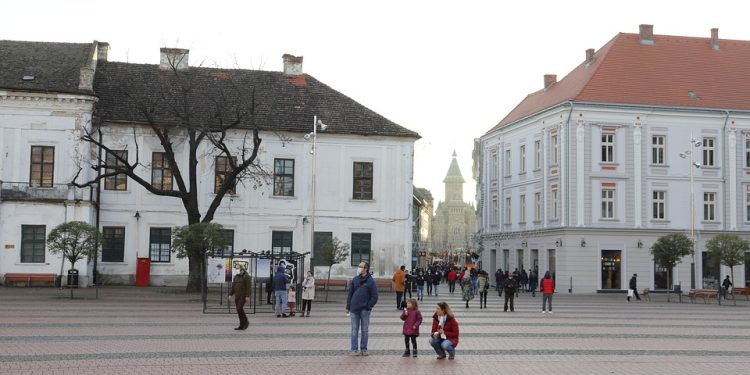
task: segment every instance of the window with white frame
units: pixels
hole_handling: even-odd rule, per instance
[[[747,192],[746,195],[746,221],[749,221],[750,223],[750,192]]]
[[[716,193],[712,192],[704,192],[703,195],[703,221],[716,221]]]
[[[535,192],[535,213],[534,220],[537,221],[541,221],[542,217],[542,201],[541,192],[537,192],[536,194]]]
[[[491,226],[497,226],[498,222],[498,213],[499,205],[497,197],[493,197],[492,200],[490,223]]]
[[[656,165],[665,165],[665,135],[656,135],[652,137],[652,157],[651,164]]]
[[[653,191],[652,196],[652,204],[653,208],[652,217],[653,219],[662,220],[666,218],[665,214],[666,200],[666,191]]]
[[[606,219],[614,219],[615,195],[615,190],[610,188],[602,189],[601,194],[601,218]]]
[[[750,137],[747,137],[745,140],[745,166],[746,168],[750,168]]]
[[[512,150],[509,149],[505,150],[505,161],[504,166],[505,164],[504,172],[504,176],[506,176],[506,177],[511,175],[511,151]]]
[[[558,138],[557,134],[553,134],[551,137],[551,160],[553,165],[557,165],[558,163],[558,148],[559,150],[558,142]]]
[[[551,192],[551,218],[554,220],[558,219],[558,205],[558,190],[554,188]]]
[[[614,162],[614,140],[615,134],[611,133],[603,133],[601,137],[601,161],[604,162],[610,163]]]
[[[703,166],[715,166],[715,143],[716,139],[714,138],[704,137],[702,145],[703,153]]]
[[[505,202],[505,209],[504,224],[507,225],[511,224],[511,199],[510,197],[506,197]]]
[[[491,153],[490,173],[489,173],[491,181],[492,180],[496,180],[498,176],[498,170],[499,166],[498,161],[498,155],[497,151],[494,149],[490,151]]]
[[[520,195],[519,206],[520,211],[520,215],[519,222],[524,223],[526,222],[526,202],[525,195]]]
[[[534,152],[535,156],[534,163],[534,169],[536,170],[540,169],[541,165],[541,161],[542,157],[541,152],[541,140],[535,140],[534,143]]]
[[[519,173],[524,173],[526,172],[525,168],[526,160],[526,149],[525,145],[521,145],[520,148],[520,154],[519,163],[520,161]]]

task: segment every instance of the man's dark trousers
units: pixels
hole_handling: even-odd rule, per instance
[[[504,311],[507,311],[509,306],[509,301],[510,303],[510,309],[513,313],[514,309],[514,301],[515,293],[508,293],[507,290],[505,294],[504,305]]]
[[[239,297],[241,298],[235,298],[235,304],[240,323],[240,327],[245,327],[249,326],[249,322],[246,314],[244,310],[244,306],[246,302],[244,297]]]

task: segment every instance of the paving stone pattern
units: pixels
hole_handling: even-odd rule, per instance
[[[476,298],[466,310],[459,293],[425,297],[419,306],[425,318],[421,331],[418,358],[402,358],[403,346],[402,326],[393,293],[382,293],[371,319],[368,357],[348,357],[350,323],[344,313],[343,292],[331,292],[329,303],[322,303],[321,292],[313,305],[312,317],[276,318],[268,305],[259,304],[247,331],[235,331],[236,314],[203,314],[198,295],[185,293],[173,288],[106,287],[99,290],[99,300],[92,288],[77,291],[77,300],[66,299],[68,292],[50,288],[0,288],[0,374],[272,374],[401,374],[523,373],[530,374],[750,374],[750,302],[743,299],[720,306],[716,304],[666,302],[665,295],[652,295],[652,302],[626,302],[624,295],[554,295],[554,314],[541,314],[541,298],[522,293],[516,300],[516,312],[502,312],[502,301],[491,292],[488,309],[480,309]],[[438,360],[426,341],[436,302],[445,300],[453,306],[462,331],[455,361]]]

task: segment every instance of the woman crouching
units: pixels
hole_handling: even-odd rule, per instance
[[[436,359],[441,360],[446,358],[446,351],[448,354],[448,359],[452,361],[455,357],[455,349],[459,342],[459,328],[458,323],[449,305],[445,302],[438,302],[434,316],[433,314],[432,334],[430,340],[430,344],[438,355]]]

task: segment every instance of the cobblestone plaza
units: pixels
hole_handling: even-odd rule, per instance
[[[586,374],[747,374],[750,370],[750,301],[712,303],[666,302],[665,295],[652,295],[650,302],[626,302],[624,295],[554,295],[554,315],[540,313],[541,298],[522,293],[516,301],[516,312],[502,313],[502,301],[491,292],[488,309],[480,310],[478,298],[466,310],[458,292],[452,295],[426,296],[419,306],[426,319],[421,328],[418,358],[402,358],[403,336],[393,293],[383,292],[372,314],[368,357],[348,357],[350,323],[344,313],[344,293],[332,291],[329,304],[321,302],[323,293],[318,294],[310,317],[275,318],[268,305],[259,305],[247,331],[233,331],[238,322],[235,314],[203,314],[199,296],[165,288],[108,287],[99,289],[99,299],[94,299],[95,289],[78,289],[75,300],[66,299],[68,292],[50,288],[0,288],[0,374],[225,374],[229,373],[386,374],[402,373],[457,374],[463,373]],[[452,304],[460,325],[460,340],[455,361],[438,361],[426,341],[435,303],[444,300]]]

